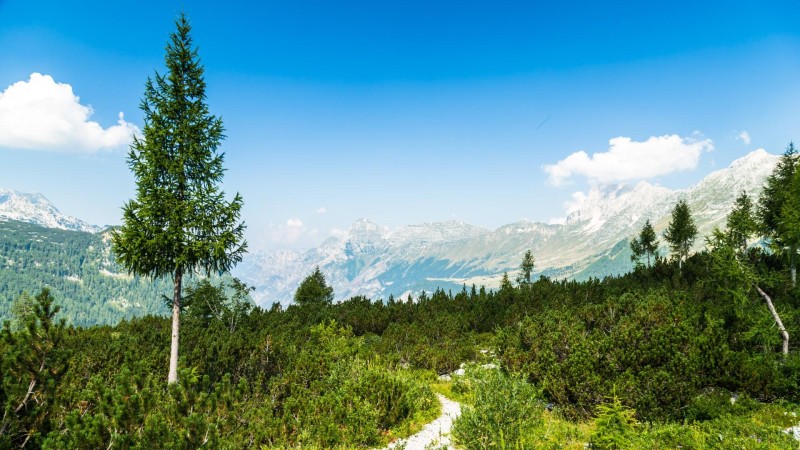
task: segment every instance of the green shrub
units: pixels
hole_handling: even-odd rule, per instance
[[[740,415],[752,410],[758,405],[745,393],[739,394],[735,394],[723,389],[717,389],[708,389],[703,393],[693,398],[686,408],[685,417],[688,421],[706,421],[716,419],[725,415],[737,414]]]
[[[461,389],[469,389],[473,401],[473,405],[462,405],[462,415],[454,422],[453,433],[456,443],[466,449],[493,449],[534,448],[534,441],[525,439],[535,435],[535,431],[542,423],[543,404],[540,393],[530,384],[519,378],[511,376],[497,369],[484,369],[480,367],[471,367],[464,378],[468,381],[460,382]]]
[[[777,352],[753,353],[750,347],[744,347],[735,325],[716,315],[723,306],[703,303],[684,291],[634,290],[618,296],[610,296],[601,301],[554,305],[499,331],[496,338],[499,359],[510,371],[523,373],[529,381],[541,388],[546,398],[556,404],[568,418],[587,419],[614,386],[621,402],[636,409],[639,421],[700,420],[708,415],[700,404],[687,416],[687,408],[707,388],[718,387],[741,393],[765,402],[781,398],[792,400],[800,396],[800,356],[792,354],[784,360]]]
[[[798,443],[783,430],[798,423],[796,406],[781,403],[773,404],[760,404],[747,398],[739,408],[731,408],[730,401],[721,393],[706,396],[710,404],[717,405],[713,408],[719,416],[711,420],[688,423],[646,424],[640,426],[639,433],[629,441],[630,448],[673,449],[677,448],[690,449],[781,449],[798,448]],[[727,408],[721,405],[722,400],[729,402]],[[742,401],[741,397],[736,403]]]
[[[621,403],[615,392],[608,403],[600,404],[597,409],[597,416],[595,420],[596,428],[591,437],[592,447],[602,450],[626,448],[631,437],[635,432],[636,423],[634,410],[627,407]]]
[[[435,415],[438,403],[430,388],[410,375],[391,371],[378,364],[369,364],[359,356],[362,350],[361,339],[354,337],[350,331],[332,322],[317,325],[294,336],[278,335],[245,341],[240,338],[234,342],[243,353],[249,345],[268,344],[269,349],[255,359],[268,359],[248,368],[261,367],[276,371],[251,385],[243,376],[236,383],[230,374],[208,376],[208,367],[181,370],[178,384],[166,386],[162,374],[152,372],[149,362],[121,359],[121,366],[93,375],[89,372],[95,361],[107,353],[94,351],[110,345],[128,352],[142,350],[134,346],[126,348],[101,337],[102,328],[91,330],[96,338],[85,342],[88,355],[76,360],[67,379],[58,392],[60,408],[54,411],[53,422],[60,426],[41,440],[43,448],[201,448],[363,448],[383,445],[391,433],[400,434],[409,424]],[[203,329],[193,329],[186,335],[199,337],[198,342],[212,342],[211,336],[203,335]],[[217,339],[223,344],[231,334],[226,331]],[[212,326],[204,328],[211,333],[220,333]]]

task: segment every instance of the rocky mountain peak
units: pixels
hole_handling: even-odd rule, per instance
[[[46,197],[39,193],[23,193],[7,189],[0,188],[0,219],[21,221],[35,224],[50,228],[96,233],[100,231],[100,227],[86,223],[76,218],[62,214]]]

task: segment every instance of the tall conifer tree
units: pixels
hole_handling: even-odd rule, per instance
[[[531,250],[527,250],[524,255],[520,268],[520,273],[517,279],[518,284],[523,285],[530,285],[532,280],[532,272],[535,266],[535,260]]]
[[[172,331],[168,383],[177,382],[178,344],[183,276],[201,271],[207,274],[229,271],[240,260],[247,248],[243,239],[244,223],[240,221],[242,199],[238,192],[232,201],[227,201],[219,185],[224,177],[223,154],[216,151],[224,137],[222,119],[210,114],[206,102],[206,84],[204,80],[204,70],[190,36],[191,27],[185,15],[181,15],[176,21],[177,31],[171,34],[166,50],[167,76],[157,74],[146,81],[144,97],[140,107],[144,114],[144,136],[134,140],[129,153],[128,162],[137,182],[136,197],[123,205],[123,225],[112,236],[113,248],[118,260],[132,274],[155,277],[171,277],[173,281],[172,310]]]
[[[682,262],[687,258],[692,245],[696,237],[698,230],[692,217],[690,209],[685,199],[680,199],[672,211],[671,221],[664,233],[664,237],[669,244],[673,257],[678,260],[679,266],[679,270],[682,270]]]
[[[658,256],[658,247],[659,243],[657,239],[656,234],[649,220],[647,220],[640,233],[638,238],[634,238],[631,242],[630,245],[632,251],[631,260],[640,264],[639,262],[642,258],[646,258],[648,268],[651,268],[651,258],[654,259]]]
[[[746,192],[742,191],[735,201],[734,208],[728,216],[726,224],[728,238],[729,238],[740,254],[745,254],[747,247],[747,240],[751,238],[757,231],[757,223],[754,216],[753,206],[752,201]]]
[[[296,291],[294,297],[295,303],[299,305],[318,304],[332,304],[334,299],[334,293],[333,288],[328,285],[323,274],[318,265],[314,271],[301,282]]]
[[[800,185],[795,181],[799,156],[794,144],[790,143],[771,175],[767,178],[761,195],[759,199],[758,216],[762,235],[767,238],[773,251],[786,257],[790,268],[792,286],[796,286],[796,265],[797,253],[800,248],[800,240],[797,235],[799,231],[794,228],[799,227],[798,218],[798,203],[800,196]]]

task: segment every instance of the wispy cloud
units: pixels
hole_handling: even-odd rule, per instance
[[[291,219],[291,218],[287,220],[286,225],[287,227],[292,228],[303,228],[304,225],[301,219]]]
[[[297,244],[309,235],[311,231],[307,227],[302,220],[294,218],[289,218],[285,223],[279,224],[270,223],[268,227],[263,231],[266,242],[272,246],[276,245],[281,246],[292,245]]]
[[[91,106],[82,105],[69,84],[58,83],[50,76],[37,73],[31,73],[29,80],[16,82],[5,89],[0,95],[0,147],[69,152],[93,152],[123,147],[130,143],[133,135],[139,133],[138,127],[125,121],[121,111],[117,124],[104,129],[101,125],[89,119],[93,113]]]
[[[737,139],[741,140],[745,145],[750,145],[751,141],[751,137],[747,131],[740,131],[742,132],[738,134]]]
[[[327,213],[327,209],[325,207],[321,207],[317,209],[314,211],[318,214],[323,214]]]
[[[682,137],[675,135],[654,136],[642,142],[633,141],[630,137],[617,137],[609,140],[608,151],[595,153],[590,156],[585,151],[579,151],[554,164],[544,166],[544,170],[549,174],[549,183],[556,186],[565,184],[570,178],[577,175],[584,176],[594,183],[610,183],[650,178],[678,171],[694,169],[698,165],[701,152],[713,150],[713,142],[709,139],[701,139],[697,132],[694,137]]]

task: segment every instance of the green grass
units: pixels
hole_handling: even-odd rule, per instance
[[[437,398],[433,400],[431,408],[417,408],[411,416],[396,426],[391,428],[385,436],[387,443],[414,435],[422,429],[429,423],[437,418],[441,415],[441,405]],[[433,381],[436,380],[436,375],[433,371],[413,369],[397,370],[395,373],[402,377],[405,377],[419,383],[429,386],[431,391],[431,397],[437,392],[433,387]]]

